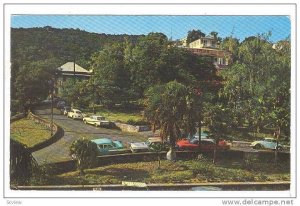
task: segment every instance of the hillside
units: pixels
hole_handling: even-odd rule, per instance
[[[58,29],[47,26],[42,28],[11,28],[11,48],[12,64],[17,63],[21,65],[28,61],[30,62],[44,60],[54,58],[59,62],[73,61],[73,59],[84,67],[88,66],[87,63],[92,53],[102,49],[105,44],[109,44],[115,42],[122,42],[126,38],[133,43],[137,41],[139,35],[128,35],[124,34],[120,35],[115,35],[91,33],[77,29]]]

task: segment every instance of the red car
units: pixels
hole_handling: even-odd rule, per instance
[[[195,139],[183,139],[178,141],[177,140],[176,147],[179,150],[198,150],[199,146],[199,140]],[[202,140],[201,141],[201,151],[213,151],[215,146],[215,143],[213,139],[204,139]],[[224,140],[220,140],[217,146],[217,150],[226,150],[230,149],[230,145]]]

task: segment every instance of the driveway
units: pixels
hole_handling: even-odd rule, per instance
[[[82,122],[83,121],[70,119],[60,114],[59,110],[54,109],[54,113],[53,118],[55,123],[62,127],[64,130],[64,136],[56,142],[49,146],[33,153],[34,158],[37,160],[38,164],[45,164],[57,162],[66,161],[71,159],[69,153],[69,148],[73,141],[82,138],[90,139],[94,139],[102,137],[111,138],[115,140],[121,140],[125,146],[128,146],[128,142],[139,141],[146,141],[148,137],[152,135],[152,132],[138,133],[128,133],[115,129],[110,129],[95,127],[91,125],[87,125]],[[50,121],[51,115],[51,110],[48,108],[34,110],[34,113],[39,116]]]

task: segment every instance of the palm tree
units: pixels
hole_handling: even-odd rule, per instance
[[[163,141],[170,140],[170,146],[171,156],[175,156],[173,151],[177,139],[181,137],[181,129],[191,134],[195,133],[197,114],[195,111],[195,99],[192,93],[189,88],[180,83],[173,81],[163,85],[158,85],[150,88],[146,93],[146,103],[145,116],[147,120],[151,122],[153,132],[155,132],[157,128],[160,128],[160,135]]]

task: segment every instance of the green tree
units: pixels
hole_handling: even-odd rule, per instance
[[[231,59],[231,62],[236,62],[238,57],[239,41],[237,38],[229,37],[225,37],[221,42],[220,47],[221,49],[229,52],[230,54],[231,55],[226,57],[229,59]]]
[[[278,46],[284,50],[274,49],[272,44],[268,40],[268,36],[263,35],[253,38],[248,38],[238,47],[238,58],[236,62],[227,69],[221,72],[225,80],[223,89],[221,93],[222,96],[227,98],[228,102],[227,106],[231,109],[231,113],[234,113],[236,117],[243,117],[241,118],[237,118],[240,124],[247,123],[258,132],[267,124],[272,125],[278,129],[275,130],[282,130],[289,131],[290,96],[290,52],[286,52],[290,50],[288,41],[284,41],[284,46]]]
[[[205,33],[204,33],[200,30],[190,30],[192,31],[188,31],[187,40],[187,44],[188,44],[196,40],[202,38],[200,37],[205,37]]]
[[[125,63],[130,73],[130,80],[132,83],[132,88],[138,93],[139,97],[142,97],[145,89],[152,85],[156,84],[160,82],[160,76],[159,71],[162,64],[160,56],[167,50],[168,43],[167,38],[164,34],[160,33],[149,33],[147,36],[139,38],[137,45],[132,48],[130,52],[127,48]]]
[[[46,61],[38,61],[30,63],[23,65],[17,73],[15,79],[13,83],[12,98],[18,101],[21,106],[26,107],[30,107],[31,104],[36,103],[41,100],[46,98],[49,94],[50,89],[51,85],[50,86],[48,81],[55,78],[55,73],[56,63],[51,60]]]
[[[92,68],[94,73],[92,78],[90,79],[89,84],[92,87],[90,92],[95,93],[100,102],[107,106],[111,106],[113,103],[117,103],[128,102],[132,97],[130,89],[130,80],[129,73],[124,65],[124,45],[119,43],[115,43],[106,47],[102,50],[96,53],[92,56],[91,61]]]
[[[153,131],[160,127],[160,135],[165,141],[169,138],[172,149],[175,145],[176,141],[181,135],[181,128],[193,135],[196,131],[196,124],[195,120],[198,114],[195,110],[196,110],[195,103],[194,105],[195,100],[193,95],[186,86],[176,81],[173,81],[166,84],[160,85],[155,86],[150,88],[146,93],[145,110],[145,116],[149,122],[151,122]]]
[[[77,139],[79,140],[75,140],[70,147],[70,155],[71,155],[77,159],[77,165],[81,175],[84,174],[84,169],[90,168],[95,165],[97,158],[96,158],[98,154],[98,148],[96,144],[96,143],[86,139]]]
[[[61,93],[60,95],[64,97],[68,103],[69,103],[74,107],[79,107],[79,108],[88,106],[88,105],[91,100],[88,93],[86,93],[85,88],[86,90],[87,81],[81,81],[77,79],[71,78],[65,81],[61,88]]]
[[[229,111],[225,109],[222,105],[223,104],[215,104],[210,106],[208,110],[207,122],[210,133],[210,137],[214,139],[215,143],[213,159],[213,163],[217,162],[216,161],[217,151],[217,144],[218,146],[220,140],[226,140],[228,136],[228,129],[230,124],[226,124],[231,121],[228,115]]]

